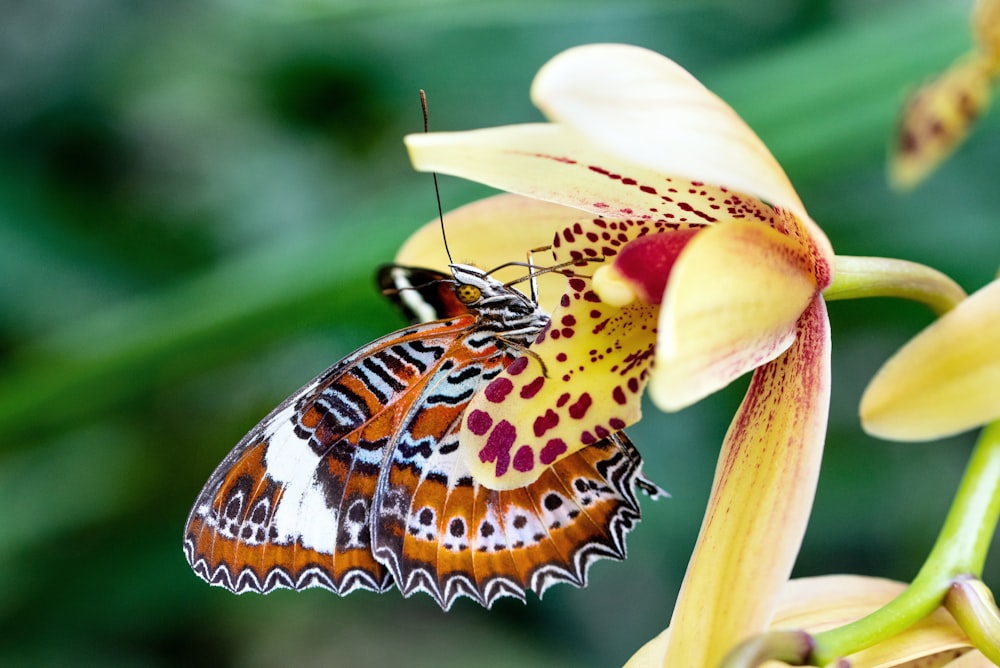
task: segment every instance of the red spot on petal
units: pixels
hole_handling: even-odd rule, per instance
[[[561,352],[556,355],[556,360],[559,362],[565,362],[568,358],[567,354],[565,352]]]
[[[487,433],[493,424],[492,417],[484,411],[477,409],[470,412],[467,419],[467,425],[471,432],[476,435],[481,436]]]
[[[570,398],[570,393],[564,393],[556,400],[556,407],[561,408]]]
[[[601,300],[595,292],[588,290],[582,296],[585,301],[594,302],[599,303]]]
[[[624,421],[618,418],[611,418],[609,421],[609,425],[612,429],[619,430],[624,429],[626,425]]]
[[[563,307],[568,307],[570,304],[570,300],[569,295],[565,294],[561,295],[560,304]]]
[[[616,386],[612,392],[612,396],[615,402],[621,405],[627,404],[627,399],[624,392],[620,386]]]
[[[566,338],[571,338],[574,334],[574,329],[569,327],[565,327],[558,331],[562,334],[560,335]]]
[[[579,292],[585,289],[586,285],[585,280],[578,278],[571,278],[568,283],[570,288],[575,291]]]
[[[589,393],[583,392],[576,402],[569,406],[568,411],[571,418],[578,419],[582,419],[592,404],[592,400]]]
[[[639,383],[637,379],[633,377],[634,378],[629,378],[627,384],[629,391],[633,393],[637,393],[639,389]]]
[[[514,469],[520,472],[526,472],[534,468],[534,454],[530,446],[526,445],[522,445],[517,451],[513,459],[512,465]]]
[[[596,439],[593,434],[588,431],[582,431],[580,438],[581,443],[588,445],[594,443]]]
[[[548,465],[554,462],[556,458],[567,450],[567,444],[561,439],[550,439],[542,449],[539,456],[540,462],[544,465]]]
[[[607,438],[610,434],[609,430],[599,425],[595,427],[595,432],[598,438],[602,439]]]
[[[495,427],[487,439],[486,445],[479,451],[479,458],[481,462],[496,462],[496,476],[503,476],[510,466],[510,451],[517,436],[516,429],[511,423],[502,419]]]
[[[538,393],[544,384],[545,380],[543,376],[539,376],[529,383],[521,388],[520,393],[520,397],[524,399],[531,399]]]
[[[571,327],[576,324],[576,320],[574,316],[570,314],[566,314],[568,315],[563,316],[561,320],[561,324],[566,327]]]
[[[509,375],[517,375],[524,371],[524,370],[528,365],[529,361],[526,356],[522,356],[513,361],[511,364],[506,367],[506,370]]]
[[[547,409],[545,414],[536,418],[533,425],[533,430],[536,437],[540,437],[548,430],[557,426],[559,422],[559,416],[551,409]]]
[[[495,403],[500,403],[504,401],[513,388],[513,383],[509,378],[503,377],[499,377],[490,382],[486,387],[484,391],[484,395],[488,401]]]
[[[591,318],[596,319],[601,317],[602,316],[602,312],[601,311],[596,309],[592,309],[589,314]]]

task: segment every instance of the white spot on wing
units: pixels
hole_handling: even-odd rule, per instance
[[[266,431],[269,441],[265,456],[265,461],[269,475],[284,488],[273,515],[272,526],[277,533],[274,543],[287,544],[299,538],[303,546],[330,554],[335,551],[338,522],[336,510],[327,506],[323,489],[316,476],[321,457],[310,448],[308,442],[296,436],[294,428],[295,401],[274,416]]]
[[[391,275],[394,283],[399,291],[398,295],[400,299],[413,314],[422,322],[437,320],[439,316],[431,305],[423,299],[418,290],[414,289],[404,269],[396,267],[391,270]]]

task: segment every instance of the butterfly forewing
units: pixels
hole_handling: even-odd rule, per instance
[[[462,594],[488,606],[501,595],[524,599],[528,589],[540,594],[555,581],[585,584],[589,563],[598,557],[625,558],[624,536],[640,517],[633,486],[656,490],[640,473],[640,458],[623,434],[615,434],[558,462],[530,486],[500,492],[477,484],[459,451],[458,440],[465,409],[473,395],[514,360],[548,320],[527,298],[471,268],[457,265],[454,279],[430,270],[382,269],[379,284],[397,290],[397,304],[416,321],[443,311],[447,319],[416,325],[378,339],[331,367],[268,415],[238,444],[211,476],[190,514],[185,534],[185,552],[195,572],[211,583],[237,592],[320,586],[343,595],[360,588],[382,592],[396,583],[405,595],[425,590],[446,610]],[[473,281],[484,290],[483,307],[464,304],[455,297],[455,281]],[[505,334],[515,331],[522,338],[512,346]]]

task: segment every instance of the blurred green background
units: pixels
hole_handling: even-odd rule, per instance
[[[1000,125],[994,112],[942,171],[911,195],[892,194],[884,179],[884,151],[903,92],[969,48],[968,2],[858,1],[667,2],[395,0],[254,0],[236,1],[10,0],[0,10],[0,665],[155,666],[192,665],[239,666],[606,666],[618,664],[665,626],[700,522],[719,445],[745,382],[675,416],[654,411],[631,431],[652,475],[674,498],[644,505],[645,520],[630,537],[627,562],[596,564],[586,591],[562,585],[525,605],[505,599],[488,613],[464,598],[446,615],[426,596],[355,594],[343,599],[322,591],[237,597],[204,584],[189,571],[181,552],[181,530],[189,507],[211,470],[243,433],[287,394],[344,354],[402,323],[373,287],[371,271],[436,210],[430,177],[412,172],[399,139],[422,125],[416,90],[428,90],[434,129],[461,129],[540,119],[526,95],[536,68],[565,47],[593,41],[623,41],[651,47],[678,60],[734,106],[770,145],[840,254],[897,256],[940,267],[971,291],[991,279],[1000,261],[1000,191],[996,188]],[[864,383],[890,353],[932,318],[918,305],[875,300],[832,304],[835,384],[828,449],[812,520],[796,574],[850,572],[910,579],[929,550],[969,452],[971,435],[929,445],[878,442],[859,431],[855,409]],[[442,178],[441,196],[448,209],[487,193],[485,188]],[[1000,582],[996,559],[988,563],[987,581]]]

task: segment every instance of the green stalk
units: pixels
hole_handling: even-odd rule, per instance
[[[948,276],[927,266],[912,262],[890,258],[842,256],[835,257],[834,281],[824,292],[824,298],[828,301],[874,297],[891,297],[907,299],[924,303],[939,316],[953,308],[967,296],[964,290]]]
[[[811,660],[814,665],[826,665],[839,658],[873,645],[903,631],[933,612],[942,602],[955,578],[964,575],[980,576],[1000,512],[1000,422],[994,422],[985,428],[974,450],[945,523],[931,552],[917,576],[906,590],[887,605],[862,619],[838,628],[814,635],[815,648]]]

